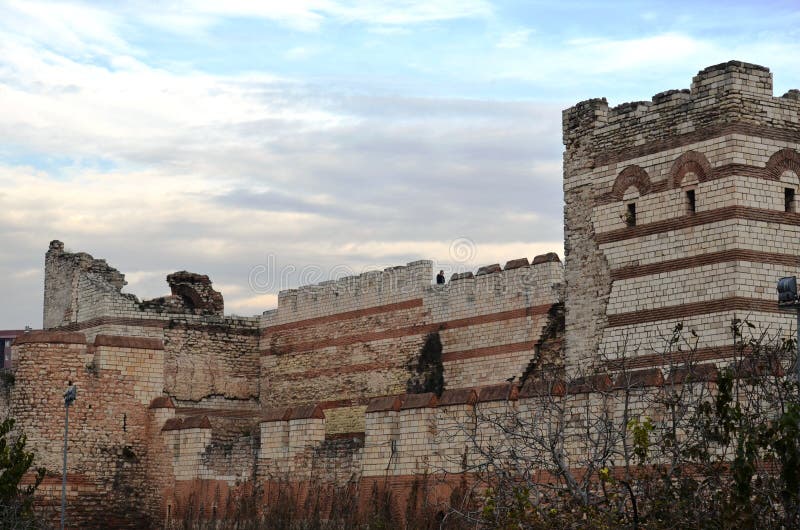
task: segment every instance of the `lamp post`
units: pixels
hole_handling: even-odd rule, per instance
[[[76,400],[77,388],[69,381],[69,388],[64,392],[65,416],[65,428],[64,439],[63,462],[62,485],[61,519],[61,530],[64,530],[65,526],[66,498],[67,468],[67,453],[68,425],[69,407]]]
[[[780,310],[790,311],[794,311],[797,317],[796,330],[796,358],[794,368],[795,378],[800,383],[800,298],[798,298],[797,279],[795,276],[781,278],[778,282],[777,286],[778,296],[778,306]]]

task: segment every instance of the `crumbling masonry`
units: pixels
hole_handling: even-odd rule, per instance
[[[775,279],[800,272],[800,217],[794,200],[800,181],[800,92],[773,98],[771,72],[760,66],[731,62],[701,70],[688,90],[670,90],[645,101],[609,108],[605,100],[588,100],[564,111],[565,266],[554,253],[454,276],[446,285],[432,285],[432,265],[428,260],[279,293],[278,308],[253,318],[225,317],[222,296],[205,276],[182,271],[167,276],[171,295],[145,302],[121,291],[125,275],[89,254],[65,252],[62,242],[52,242],[46,256],[44,331],[26,334],[15,342],[16,376],[7,407],[24,429],[40,463],[54,473],[45,484],[45,493],[59,486],[62,392],[70,379],[80,390],[71,415],[71,446],[68,479],[73,525],[158,526],[191,508],[222,515],[230,498],[277,480],[360,483],[366,486],[380,480],[401,494],[415,475],[461,472],[466,457],[463,438],[444,435],[449,424],[475,410],[514,401],[519,409],[534,408],[541,375],[558,371],[587,376],[626,365],[643,385],[669,377],[670,358],[659,352],[659,339],[681,321],[699,333],[698,360],[713,363],[731,356],[731,319],[746,316],[755,323],[789,330],[792,317],[778,313],[774,299]],[[591,387],[574,385],[564,391],[591,401]]]

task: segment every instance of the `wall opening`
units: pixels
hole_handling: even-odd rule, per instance
[[[627,226],[631,227],[636,225],[636,204],[634,203],[627,204],[627,208],[625,216],[625,221]]]
[[[795,188],[784,188],[784,196],[785,212],[796,212],[795,197]]]
[[[696,213],[696,195],[694,189],[686,190],[686,209],[687,213],[692,214]]]

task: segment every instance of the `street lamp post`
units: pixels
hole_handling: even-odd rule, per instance
[[[75,401],[77,392],[76,386],[72,384],[72,381],[69,381],[69,388],[64,392],[65,416],[65,429],[64,438],[63,461],[62,486],[61,519],[61,530],[64,530],[65,526],[66,498],[67,468],[67,452],[68,428],[69,406]]]
[[[797,279],[795,276],[781,278],[778,282],[777,286],[778,296],[778,303],[779,309],[787,311],[793,311],[797,314],[796,333],[796,352],[797,352],[794,369],[795,377],[798,382],[800,382],[800,298],[798,298]]]

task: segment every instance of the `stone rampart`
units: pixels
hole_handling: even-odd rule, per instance
[[[12,388],[11,413],[27,433],[29,446],[37,455],[37,465],[60,477],[61,471],[61,454],[64,432],[64,404],[62,394],[70,381],[78,387],[78,398],[70,408],[68,477],[71,485],[82,484],[80,491],[81,500],[70,514],[73,524],[101,520],[112,521],[119,527],[141,527],[161,518],[161,512],[156,497],[161,479],[151,472],[160,455],[152,452],[152,416],[148,409],[149,403],[163,392],[163,346],[158,342],[125,337],[97,337],[94,343],[87,343],[82,333],[44,332],[29,332],[15,344],[18,362],[16,372],[17,383]]]
[[[41,465],[48,467],[47,491],[56,495],[60,469],[62,393],[70,380],[78,386],[78,399],[70,410],[69,494],[80,501],[75,524],[153,528],[191,513],[205,518],[224,515],[232,499],[284,481],[395,487],[404,500],[419,477],[451,477],[480,468],[483,451],[497,450],[503,424],[509,417],[524,418],[532,429],[563,429],[563,465],[580,468],[590,450],[589,417],[610,414],[624,426],[629,415],[661,415],[650,395],[693,382],[675,367],[685,361],[685,351],[664,350],[660,341],[679,323],[699,338],[691,362],[705,363],[705,380],[732,356],[731,321],[746,317],[757,325],[788,329],[792,317],[778,314],[773,293],[776,277],[800,273],[800,214],[794,198],[800,191],[800,99],[795,92],[774,98],[768,69],[733,61],[701,71],[688,90],[662,92],[651,99],[610,108],[604,99],[587,100],[564,112],[565,267],[555,254],[516,259],[457,274],[443,285],[433,284],[432,262],[422,261],[279,293],[277,308],[254,318],[224,317],[224,301],[207,276],[183,271],[167,276],[170,294],[145,302],[123,291],[124,274],[88,254],[66,252],[61,242],[52,241],[45,260],[44,332],[24,333],[13,345],[17,366],[8,401]]]
[[[261,326],[261,402],[273,406],[290,406],[308,403],[322,403],[328,418],[326,429],[329,434],[364,432],[364,408],[371,397],[405,392],[419,365],[422,350],[428,336],[436,333],[442,346],[432,362],[442,365],[446,389],[500,382],[510,377],[522,378],[531,365],[536,365],[543,330],[552,319],[551,310],[560,300],[563,269],[557,255],[536,256],[533,265],[525,258],[507,263],[505,269],[497,265],[482,268],[478,273],[457,274],[445,285],[431,285],[432,271],[430,262],[420,262],[281,293],[278,308],[263,315]]]

